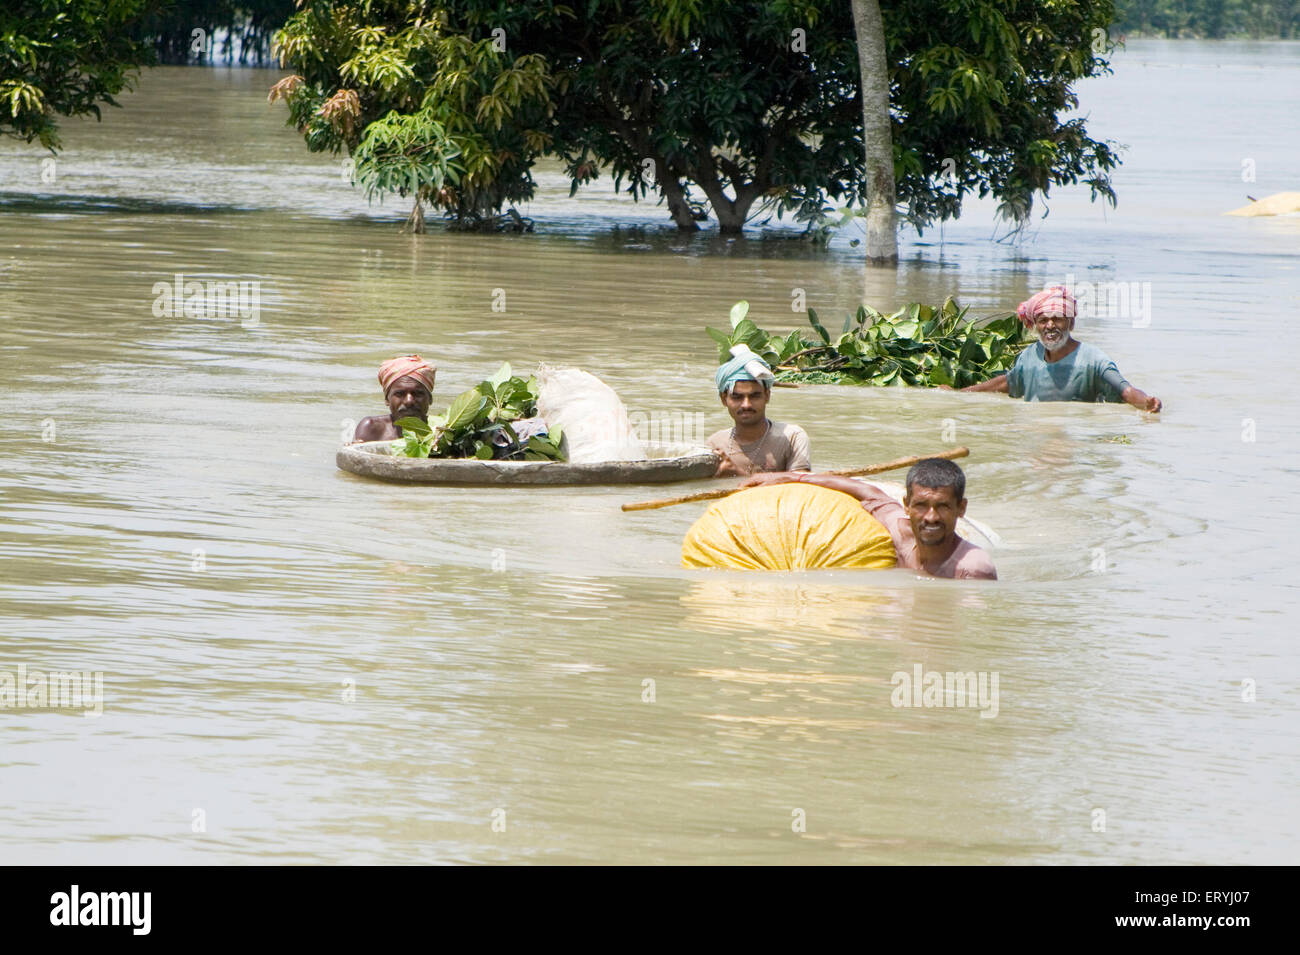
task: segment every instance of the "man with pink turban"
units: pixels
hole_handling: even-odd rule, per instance
[[[416,354],[392,359],[381,364],[378,375],[390,411],[390,415],[366,417],[359,422],[354,433],[354,441],[394,440],[402,436],[401,429],[394,423],[406,417],[427,418],[437,368]]]
[[[1115,363],[1097,347],[1079,342],[1071,336],[1077,312],[1077,303],[1066,287],[1055,286],[1038,293],[1019,305],[1016,313],[1025,325],[1037,331],[1040,341],[1022,351],[1010,372],[961,390],[1000,392],[1029,401],[1123,401],[1144,411],[1160,412],[1162,401],[1132,386],[1120,373]]]

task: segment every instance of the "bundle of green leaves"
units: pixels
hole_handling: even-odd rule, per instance
[[[403,433],[402,439],[392,443],[393,455],[417,458],[464,458],[539,461],[562,461],[561,441],[563,436],[560,427],[550,427],[546,436],[530,436],[522,443],[510,423],[536,416],[538,393],[536,377],[525,378],[512,376],[510,363],[505,363],[493,376],[459,395],[442,415],[429,415],[428,421],[409,417],[396,421]]]
[[[762,330],[748,316],[748,302],[738,302],[732,309],[730,334],[711,328],[705,329],[719,346],[719,363],[730,360],[730,348],[743,343],[774,367],[778,381],[872,385],[952,386],[959,389],[1006,372],[1032,338],[1015,315],[996,316],[977,324],[950,296],[941,307],[912,303],[887,316],[865,305],[846,317],[840,334],[833,338],[811,307],[807,314],[814,338],[797,329],[785,337]]]

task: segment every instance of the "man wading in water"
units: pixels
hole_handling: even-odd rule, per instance
[[[353,442],[367,441],[394,440],[402,436],[401,429],[394,423],[406,417],[425,419],[429,410],[436,373],[436,367],[426,362],[418,354],[393,359],[381,364],[378,377],[390,411],[390,415],[366,417],[359,422],[354,433]]]
[[[1027,327],[1036,329],[1040,341],[1022,351],[1010,372],[960,390],[974,392],[986,391],[1008,393],[1013,399],[1022,397],[1027,401],[1048,401],[1125,402],[1143,411],[1160,412],[1163,402],[1131,385],[1120,373],[1114,361],[1097,347],[1081,343],[1072,338],[1077,310],[1076,301],[1066,288],[1057,286],[1036,294],[1018,306],[1017,315]],[[953,390],[948,386],[938,386],[943,390]]]
[[[746,487],[793,482],[813,484],[853,496],[889,531],[896,551],[898,565],[937,577],[965,579],[997,579],[997,572],[987,552],[962,538],[956,532],[957,520],[966,513],[965,476],[960,467],[946,459],[928,458],[918,462],[907,472],[905,501],[901,505],[878,487],[849,478],[814,474],[765,474],[753,478],[741,486]]]
[[[811,471],[809,438],[801,427],[769,420],[765,413],[774,377],[770,365],[746,347],[738,345],[733,352],[734,358],[717,369],[715,381],[721,401],[735,423],[735,427],[717,432],[706,443],[720,458],[717,477],[744,476],[761,472]]]

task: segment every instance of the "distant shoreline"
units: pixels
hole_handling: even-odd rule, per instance
[[[1300,37],[1261,36],[1237,35],[1214,38],[1186,35],[1174,37],[1159,33],[1144,33],[1134,31],[1113,34],[1117,50],[1122,50],[1126,42],[1136,40],[1157,40],[1173,42],[1204,42],[1217,43],[1240,42],[1268,42],[1287,43],[1300,45]],[[160,62],[146,68],[172,67],[220,69],[257,69],[278,72],[286,76],[290,71],[285,68],[277,66],[273,60],[264,63],[229,61],[219,58],[214,58],[208,62]]]
[[[1150,40],[1154,39],[1178,41],[1189,40],[1204,42],[1277,41],[1295,43],[1300,41],[1300,37],[1286,37],[1275,35],[1258,35],[1240,34],[1221,37],[1210,37],[1199,35],[1187,35],[1171,36],[1160,32],[1144,33],[1137,31],[1119,31],[1112,28],[1112,34],[1117,37],[1116,42],[1121,44],[1126,41],[1136,39]]]

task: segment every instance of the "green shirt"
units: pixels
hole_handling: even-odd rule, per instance
[[[1009,396],[1030,401],[1053,401],[1122,402],[1121,392],[1130,385],[1120,373],[1115,363],[1097,347],[1082,342],[1070,355],[1049,364],[1045,359],[1045,350],[1040,342],[1036,342],[1021,353],[1013,367],[1007,374],[1007,388]]]

